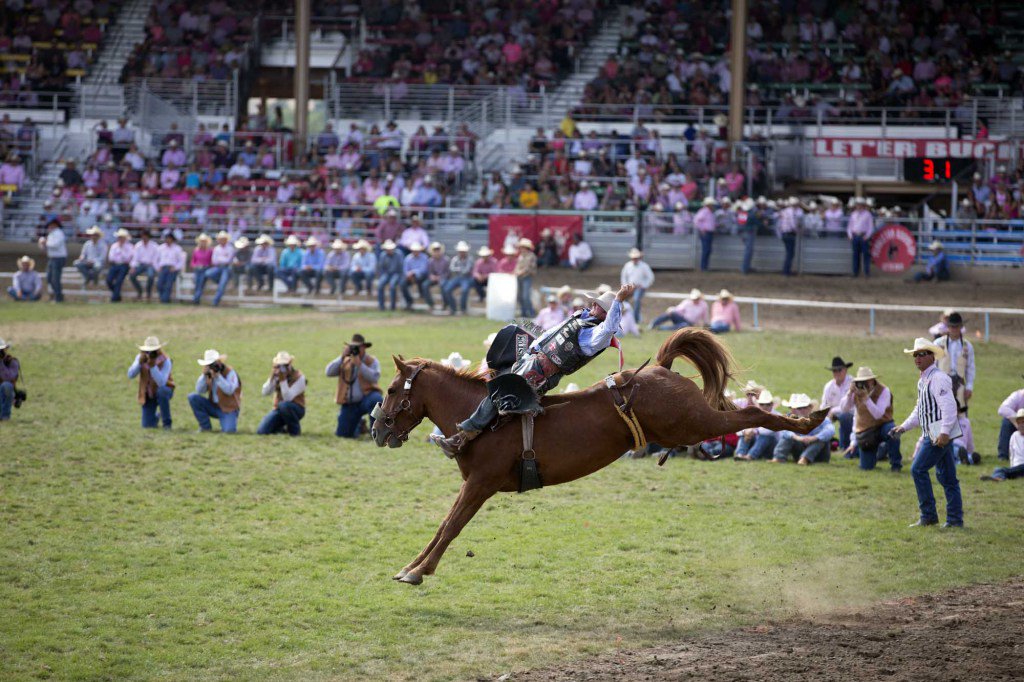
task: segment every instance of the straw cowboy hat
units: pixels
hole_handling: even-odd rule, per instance
[[[944,246],[941,241],[935,240],[929,245],[928,249],[932,251],[943,250]]]
[[[579,296],[572,299],[572,305],[574,308],[578,307],[582,307],[586,304],[583,298]]]
[[[423,247],[420,243],[413,243],[409,248],[410,251],[416,253],[422,252],[424,250]]]
[[[934,354],[936,358],[942,358],[945,354],[945,350],[930,340],[922,337],[919,337],[914,340],[913,348],[909,349],[904,349],[904,353],[911,354],[921,351],[928,351]]]
[[[8,348],[10,348],[10,344],[3,339],[0,339],[0,350],[4,350]]]
[[[467,242],[463,241],[459,241],[456,245],[455,249],[457,253],[467,253],[471,250],[470,246]]]
[[[703,293],[697,288],[693,288],[689,294],[688,298],[691,300],[697,300],[703,297]]]
[[[628,255],[629,259],[639,259],[643,257],[642,251],[634,247],[629,250]]]
[[[827,370],[836,371],[844,368],[849,369],[854,364],[851,362],[845,362],[840,356],[836,356],[832,359],[832,363],[830,367],[826,367]]]
[[[216,362],[226,360],[227,356],[218,352],[216,349],[207,349],[204,353],[203,357],[196,362],[201,366],[209,366]]]
[[[345,250],[349,247],[346,242],[339,238],[334,240],[331,244],[331,250]]]
[[[305,246],[319,247],[320,243],[318,239],[310,235],[305,242]]]
[[[127,229],[121,228],[116,231],[114,236],[117,238],[121,238],[130,239],[131,236]],[[201,235],[197,239],[198,242],[206,235]],[[209,241],[209,237],[206,237],[206,240]]]
[[[369,250],[370,246],[369,242],[364,239],[358,239],[353,246],[354,249],[359,250]]]
[[[30,257],[24,254],[18,261],[19,265],[25,263],[29,263],[30,269],[34,269],[35,265],[35,260]]]
[[[226,231],[222,230],[217,233],[216,238],[217,240],[226,239],[224,240],[229,240],[230,238],[230,234]]]
[[[572,287],[568,285],[564,285],[558,289],[556,293],[560,297],[567,294],[572,295],[573,291]]]
[[[517,252],[517,248],[511,245],[505,245],[502,250],[502,254],[509,256],[515,255]]]
[[[743,390],[744,394],[755,393],[759,393],[763,390],[762,386],[753,380],[748,380],[746,384],[743,386]]]
[[[615,299],[615,293],[608,291],[603,293],[591,292],[584,292],[583,296],[588,303],[596,302],[604,311],[609,311]]]
[[[789,401],[783,400],[782,405],[789,408],[794,409],[809,407],[814,403],[808,395],[800,393],[795,393],[790,396]]]
[[[1016,411],[1014,421],[1018,422],[1024,419],[1024,408],[1021,408]],[[7,347],[5,346],[0,346],[0,349]]]
[[[856,382],[865,381],[873,379],[877,379],[877,377],[870,367],[863,366],[858,368],[856,375],[853,379],[855,383]]]
[[[765,404],[773,404],[775,400],[774,397],[768,389],[763,389],[760,393],[757,398],[757,403],[762,405]]]
[[[534,245],[533,241],[528,238],[523,237],[519,240],[518,245],[519,248],[525,248],[530,250],[534,250]]]
[[[726,289],[723,288],[718,294],[718,299],[725,299],[732,300],[734,297],[732,293]]]
[[[445,247],[442,243],[434,241],[430,244],[428,248],[429,252],[439,252],[443,254],[445,251]]]
[[[471,365],[471,361],[462,357],[460,353],[456,352],[452,352],[447,358],[443,358],[440,362],[444,366],[450,367],[456,370],[461,370]]]
[[[212,241],[210,236],[205,233],[201,233],[195,238],[195,242],[198,243],[208,242]],[[118,233],[123,232],[121,231],[127,232],[123,229],[118,231]],[[117,233],[115,236],[119,236]]]
[[[388,239],[381,245],[381,249],[385,251],[393,251],[396,249],[396,245],[393,240]]]
[[[716,200],[712,197],[706,197],[702,202],[703,207],[704,206],[713,206],[717,204]]]
[[[480,257],[489,257],[493,255],[493,250],[486,246],[483,246],[478,250],[477,255]]]
[[[242,236],[234,242],[234,247],[237,249],[244,249],[250,245],[250,241],[247,236]]]
[[[272,245],[274,242],[273,238],[266,234],[262,234],[256,239],[255,243],[258,245],[265,244]]]
[[[96,225],[94,225],[87,230],[86,230],[85,234],[92,236],[93,235],[102,235],[102,230]]]
[[[301,241],[294,235],[289,235],[285,241],[285,246],[301,246]]]
[[[161,349],[165,344],[160,341],[157,336],[147,336],[142,345],[138,346],[139,351],[149,352]]]
[[[285,351],[280,351],[273,357],[272,363],[274,366],[285,365],[291,364],[294,360],[294,356],[289,353]]]

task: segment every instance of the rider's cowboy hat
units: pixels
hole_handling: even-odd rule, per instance
[[[812,406],[812,400],[808,395],[800,393],[791,394],[789,401],[783,400],[782,405],[793,409],[797,409]]]
[[[763,389],[759,394],[757,398],[757,404],[774,404],[774,397],[768,389]]]
[[[155,336],[149,336],[144,340],[143,344],[137,347],[140,351],[149,352],[161,349],[164,344]]]
[[[285,351],[280,351],[273,357],[272,364],[275,366],[286,365],[291,364],[294,360],[294,356]]]
[[[459,352],[453,352],[446,358],[444,358],[440,361],[443,366],[450,367],[456,370],[460,370],[465,368],[472,364],[470,360],[463,358]]]
[[[352,345],[358,345],[368,348],[374,345],[370,342],[366,341],[362,334],[354,334],[350,343]]]
[[[866,381],[868,380],[877,379],[877,377],[870,367],[863,366],[858,368],[857,372],[855,377],[853,378],[854,382]]]
[[[638,259],[642,258],[643,254],[640,250],[634,247],[628,253],[628,257],[631,259]]]
[[[836,371],[844,368],[849,369],[854,364],[851,362],[846,362],[839,356],[835,356],[832,360],[832,366],[825,368],[832,371]]]
[[[216,349],[207,349],[204,353],[204,357],[196,361],[201,366],[209,366],[219,361],[223,361],[227,359],[227,355],[219,353]]]
[[[590,303],[596,302],[604,311],[608,312],[615,300],[615,294],[611,291],[599,294],[595,292],[584,292],[583,297]]]
[[[689,294],[688,298],[691,300],[697,300],[703,297],[703,293],[697,288],[693,288]]]
[[[920,351],[928,351],[934,354],[935,358],[942,358],[945,354],[945,350],[928,339],[920,337],[916,338],[912,349],[904,349],[904,353],[911,354]]]

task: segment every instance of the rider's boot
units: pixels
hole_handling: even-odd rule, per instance
[[[441,448],[444,453],[450,458],[454,458],[459,454],[466,444],[478,436],[481,431],[465,431],[461,429],[450,437],[446,438],[440,434],[431,434],[429,437],[430,441]]]

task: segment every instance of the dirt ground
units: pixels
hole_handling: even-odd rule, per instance
[[[1024,680],[1024,667],[1020,659],[1024,645],[1024,577],[1004,583],[980,585],[942,593],[885,602],[873,608],[807,619],[767,623],[759,626],[702,635],[665,646],[637,651],[626,650],[556,668],[515,673],[498,678],[511,681],[698,680],[756,680],[762,682],[798,680],[987,680]]]

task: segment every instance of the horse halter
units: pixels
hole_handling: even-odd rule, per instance
[[[405,380],[402,390],[405,396],[398,404],[397,410],[389,411],[383,410],[383,403],[379,403],[370,414],[373,418],[381,421],[391,434],[401,442],[406,442],[411,431],[419,422],[415,422],[408,428],[400,432],[394,431],[396,417],[403,412],[411,410],[411,389],[413,381],[427,363],[423,363],[416,366]]]

